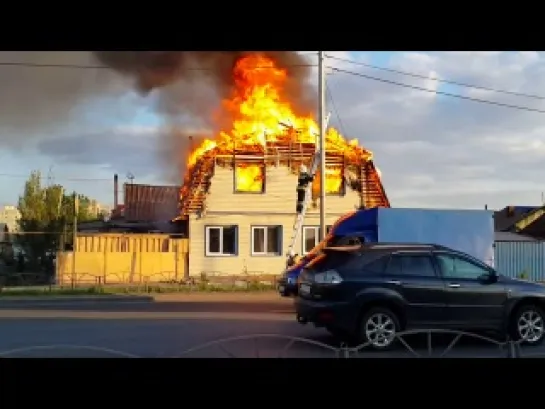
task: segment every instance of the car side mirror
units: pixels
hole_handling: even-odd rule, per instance
[[[499,278],[497,272],[495,270],[491,270],[490,274],[490,278],[492,283],[496,283],[497,282]]]
[[[484,274],[479,277],[479,281],[483,282],[484,283],[493,283],[497,282],[498,278],[497,274],[495,271],[491,271],[489,272]]]

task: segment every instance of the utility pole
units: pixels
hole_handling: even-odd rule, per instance
[[[54,166],[55,165],[51,165],[49,168],[47,179],[48,183],[47,181],[48,188],[49,187],[53,186],[54,182],[53,168]]]
[[[72,281],[71,285],[74,289],[76,285],[76,264],[77,242],[77,232],[78,218],[79,202],[79,198],[76,192],[74,190],[73,195],[73,234],[72,267]]]
[[[318,85],[319,103],[319,124],[320,128],[319,135],[320,163],[320,240],[323,240],[327,234],[327,230],[325,216],[326,176],[326,122],[326,92],[325,75],[324,52],[319,50],[319,81]]]

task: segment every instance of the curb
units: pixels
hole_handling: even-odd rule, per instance
[[[2,298],[0,298],[0,307],[5,305],[38,304],[75,303],[73,304],[82,303],[93,303],[116,302],[138,303],[147,302],[153,302],[155,298],[148,296],[127,296],[123,295],[115,296],[94,295],[84,296],[64,296],[60,295],[58,296],[23,296],[19,297],[17,296]]]

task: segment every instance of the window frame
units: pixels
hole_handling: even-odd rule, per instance
[[[347,192],[346,166],[344,164],[340,167],[341,169],[341,184],[340,188],[338,192],[325,192],[326,197],[345,197]],[[320,178],[316,177],[312,182],[312,192],[319,192],[321,188],[320,187]],[[326,168],[338,168],[339,166],[330,165]]]
[[[326,257],[336,253],[338,254],[343,253],[350,254],[352,257],[346,263],[336,267],[332,267],[348,277],[382,277],[390,261],[391,255],[390,253],[370,251],[371,252],[365,252],[357,251],[355,252],[349,251],[338,250],[331,253],[326,253]],[[383,261],[383,267],[381,272],[367,268],[378,261]]]
[[[283,225],[250,225],[250,255],[253,257],[277,257],[282,256],[283,252],[282,250],[283,244]],[[277,241],[278,251],[275,253],[269,253],[266,251],[268,243],[268,233],[267,235],[269,229],[278,229],[278,234]],[[254,233],[256,229],[263,229],[265,233],[264,234],[264,244],[265,252],[254,252]]]
[[[376,257],[376,258],[371,261],[364,264],[362,270],[366,276],[383,276],[387,273],[387,269],[392,258],[392,254],[388,252],[380,252]],[[379,261],[386,262],[383,266],[382,271],[378,272],[379,271],[373,271],[368,269],[368,266],[372,265]]]
[[[431,251],[410,251],[405,250],[401,251],[395,251],[390,254],[390,259],[383,274],[386,275],[393,275],[401,277],[428,278],[433,279],[431,278],[441,279],[442,275],[436,259],[434,253]],[[402,257],[406,256],[421,256],[428,257],[434,272],[434,276],[422,275],[407,275],[403,274],[403,269],[400,274],[390,274],[388,271],[390,264],[395,257]]]
[[[305,251],[306,241],[306,233],[307,229],[313,229],[315,232],[315,243],[313,247],[312,248],[319,244],[319,226],[310,225],[308,226],[304,226],[302,227],[301,240],[302,240],[301,247],[301,255],[305,255],[311,252],[312,249],[308,250],[310,251]]]
[[[233,166],[233,194],[244,194],[257,195],[261,195],[266,193],[266,181],[267,175],[266,173],[267,169],[264,163],[257,163],[257,164],[261,169],[263,177],[262,186],[261,191],[246,191],[238,189],[237,176],[237,168],[242,167],[245,165],[256,165],[256,163],[245,162],[235,162]]]
[[[239,248],[239,225],[204,225],[205,233],[205,241],[204,239],[205,255],[207,257],[237,257]],[[234,253],[223,253],[223,236],[224,228],[234,228],[235,234]],[[220,253],[211,252],[209,251],[210,239],[210,229],[220,229]]]
[[[302,225],[301,238],[301,255],[306,255],[310,253],[321,241],[319,235],[320,237],[320,226],[318,225],[304,225],[303,227]],[[305,230],[308,228],[315,229],[316,233],[316,238],[314,246],[307,252],[305,252],[305,247],[306,237]],[[328,235],[331,230],[333,226],[334,225],[327,225],[326,227]]]
[[[486,264],[477,259],[462,253],[453,252],[449,251],[444,251],[440,250],[438,251],[434,251],[433,254],[437,268],[441,277],[445,280],[465,280],[473,282],[479,282],[479,277],[472,278],[464,277],[449,277],[444,275],[439,261],[438,256],[446,256],[450,257],[454,259],[460,259],[468,263],[480,268],[489,274],[496,274],[495,270]]]

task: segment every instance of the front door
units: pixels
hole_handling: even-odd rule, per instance
[[[504,306],[507,300],[507,292],[502,284],[495,282],[486,283],[481,278],[491,272],[488,268],[460,255],[451,253],[436,253],[436,259],[446,285],[447,297],[447,315],[451,324],[467,327],[483,328],[488,327],[495,329],[501,326]]]
[[[406,252],[393,255],[386,270],[387,280],[388,285],[401,294],[405,301],[407,310],[407,319],[409,326],[440,326],[444,322],[446,305],[444,283],[435,268],[431,253]]]

